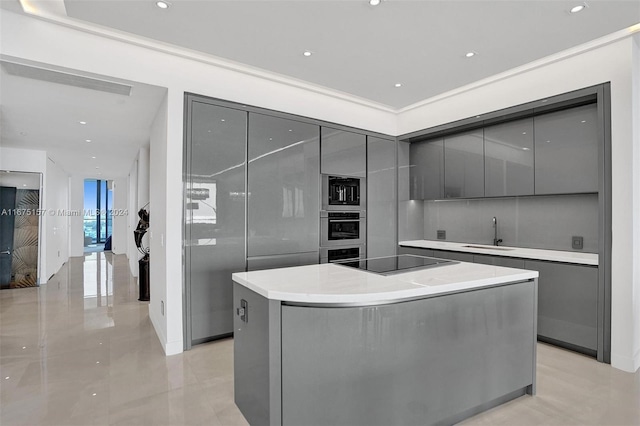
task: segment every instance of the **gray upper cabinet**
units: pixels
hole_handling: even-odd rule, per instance
[[[326,174],[366,177],[366,136],[361,134],[326,127],[322,127],[321,157],[321,173]]]
[[[534,117],[535,129],[535,194],[552,194],[590,192],[598,192],[598,127],[597,104],[591,104]]]
[[[436,140],[414,143],[410,145],[410,193],[411,199],[418,200],[444,199],[444,143],[443,139],[436,139]]]
[[[534,158],[533,117],[487,127],[484,129],[485,165],[485,197],[496,196],[531,195],[534,193]]]
[[[186,191],[185,198],[185,262],[189,269],[185,278],[189,301],[189,324],[191,343],[196,343],[233,332],[232,273],[245,271],[245,170],[246,128],[247,112],[213,105],[203,102],[191,101],[186,143],[185,174]]]
[[[367,257],[395,256],[397,243],[396,232],[397,199],[396,170],[396,141],[372,137],[368,137],[367,144],[367,184]]]
[[[249,113],[248,176],[248,257],[313,252],[318,252],[319,244],[319,133],[319,126],[281,118],[254,113]]]
[[[483,130],[481,129],[455,135],[444,139],[445,189],[445,198],[459,198],[484,197],[484,153]]]

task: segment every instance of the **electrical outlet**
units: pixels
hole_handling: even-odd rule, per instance
[[[164,301],[161,301],[161,313],[163,317],[165,313],[164,305]]]
[[[583,237],[581,236],[572,236],[572,249],[581,250],[583,249]]]
[[[446,238],[446,231],[444,230],[437,230],[437,239],[440,240],[445,240]]]

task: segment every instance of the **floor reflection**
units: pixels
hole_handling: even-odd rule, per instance
[[[172,424],[242,425],[246,422],[233,403],[233,386],[232,339],[200,346],[182,355],[166,357],[148,316],[148,302],[139,302],[137,279],[131,275],[127,257],[109,252],[94,252],[82,257],[71,258],[47,284],[37,288],[11,289],[0,292],[0,425]]]

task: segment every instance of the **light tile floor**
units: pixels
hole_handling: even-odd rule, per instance
[[[73,258],[43,287],[0,291],[0,425],[238,425],[248,424],[233,402],[233,340],[229,339],[196,346],[190,351],[169,358],[164,355],[149,319],[147,303],[138,301],[137,281],[130,275],[126,257],[98,251],[81,258]],[[640,372],[633,374],[625,373],[586,357],[543,344],[538,344],[538,394],[534,397],[525,396],[467,420],[464,424],[539,425],[640,425]]]

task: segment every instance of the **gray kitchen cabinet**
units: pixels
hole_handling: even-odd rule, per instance
[[[250,113],[248,127],[248,210],[247,257],[308,253],[315,253],[318,260],[319,238],[319,203],[320,199],[319,162],[319,126],[292,120],[255,113]]]
[[[484,264],[491,265],[507,267],[521,269],[525,269],[525,263],[524,259],[513,258],[498,256],[482,255],[474,254],[473,259],[474,263]]]
[[[367,257],[374,257],[391,256],[396,254],[397,235],[397,192],[396,145],[396,141],[372,137],[368,137],[367,143]]]
[[[186,341],[188,345],[228,335],[233,332],[232,272],[245,271],[245,155],[247,119],[247,112],[191,100],[188,104],[185,162],[185,262],[188,266],[185,277],[187,304],[186,320],[187,324]]]
[[[266,256],[249,257],[247,260],[247,271],[251,271],[290,267],[307,265],[312,264],[317,264],[319,260],[319,255],[317,251],[315,252],[297,253],[293,254]]]
[[[433,257],[454,260],[472,263],[474,262],[474,255],[470,253],[457,252],[453,251],[433,250]]]
[[[484,154],[483,131],[484,130],[480,129],[450,136],[444,139],[444,157],[445,179],[444,198],[459,198],[484,197]]]
[[[444,140],[441,139],[427,141],[414,143],[410,145],[410,196],[412,200],[435,200],[444,198]]]
[[[534,191],[534,143],[533,118],[528,118],[486,127],[484,131],[485,191],[485,197],[498,196],[532,195]]]
[[[540,275],[538,282],[538,335],[540,340],[544,340],[595,356],[597,349],[597,333],[598,267],[592,266],[574,265],[541,261],[525,260],[525,269],[538,271]]]
[[[399,246],[398,249],[398,253],[399,255],[406,254],[423,256],[430,257],[434,257],[434,251],[430,249],[420,248],[415,247]]]
[[[366,177],[366,166],[367,156],[366,151],[367,147],[365,135],[326,127],[322,127],[321,134],[321,173],[325,174]]]
[[[593,104],[541,115],[534,118],[535,140],[535,194],[553,194],[591,192],[598,192],[598,161],[599,139],[597,105]]]

